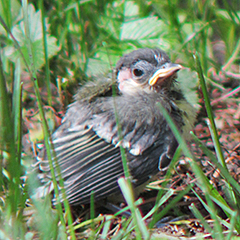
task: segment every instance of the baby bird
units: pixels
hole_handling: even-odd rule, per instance
[[[124,175],[120,150],[121,145],[125,150],[134,189],[148,183],[150,179],[160,171],[167,168],[177,148],[178,144],[159,107],[159,102],[165,108],[183,135],[187,135],[195,121],[195,109],[187,102],[176,81],[177,73],[183,66],[172,63],[166,53],[159,49],[151,49],[147,48],[136,50],[123,56],[118,62],[115,70],[116,76],[114,80],[109,79],[99,87],[98,85],[93,83],[81,88],[75,97],[75,102],[69,106],[61,125],[52,136],[54,148],[61,171],[68,200],[71,205],[85,204],[90,203],[90,196],[94,192],[94,200],[97,201],[101,199],[119,195],[120,191],[117,180]],[[47,176],[51,182],[50,170],[45,151],[43,151],[40,158],[40,168]],[[115,85],[116,87],[115,95],[111,93]],[[118,128],[120,128],[121,136],[119,136]],[[119,124],[115,122],[117,117]]]

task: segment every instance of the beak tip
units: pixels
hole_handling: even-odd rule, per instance
[[[172,64],[166,68],[164,68],[157,70],[149,80],[149,84],[150,86],[154,86],[158,81],[158,79],[163,79],[163,80],[167,78],[183,68],[183,66],[179,64],[170,63]]]
[[[179,64],[178,63],[179,69],[179,70],[183,69],[183,66]]]

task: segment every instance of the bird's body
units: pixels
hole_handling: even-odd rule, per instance
[[[98,92],[94,90],[95,94],[88,96],[87,91],[91,92],[91,88],[96,89],[94,84],[82,88],[76,96],[76,101],[70,105],[62,124],[53,135],[53,142],[64,182],[68,199],[71,205],[90,203],[90,194],[94,193],[95,201],[120,192],[117,182],[118,178],[124,176],[120,148],[120,144],[125,149],[128,165],[132,179],[133,186],[136,187],[148,182],[151,177],[157,174],[159,170],[165,169],[169,164],[174,154],[178,144],[159,108],[159,102],[166,109],[179,129],[183,132],[189,132],[195,117],[195,112],[193,108],[185,99],[175,82],[176,72],[180,69],[180,65],[172,64],[166,54],[158,49],[140,49],[122,57],[116,66],[118,90],[116,95],[112,96],[112,84],[104,84],[103,91]],[[50,169],[47,161],[43,158],[40,164],[41,168],[50,178]],[[181,103],[188,104],[184,111],[178,107]],[[120,127],[121,136],[118,135]]]

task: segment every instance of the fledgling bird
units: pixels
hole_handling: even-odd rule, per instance
[[[116,84],[118,88],[116,96],[112,96],[112,80],[105,81],[101,89],[93,83],[81,88],[75,97],[76,101],[69,106],[61,125],[52,136],[53,142],[64,183],[68,200],[71,205],[86,204],[90,202],[90,197],[93,191],[95,201],[120,193],[117,180],[124,175],[120,150],[120,145],[124,147],[134,188],[145,184],[160,171],[167,168],[177,148],[178,144],[159,107],[158,102],[166,109],[183,135],[187,135],[195,120],[195,110],[186,100],[176,82],[177,72],[181,69],[181,65],[172,63],[166,53],[159,49],[151,49],[147,48],[136,50],[123,56],[116,65]],[[43,153],[40,163],[40,169],[51,179],[48,161]],[[122,138],[119,137],[116,115],[118,119]]]

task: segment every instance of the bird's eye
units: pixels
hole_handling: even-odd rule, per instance
[[[137,77],[141,77],[144,73],[144,71],[140,69],[137,69],[137,68],[133,70],[133,74]]]

